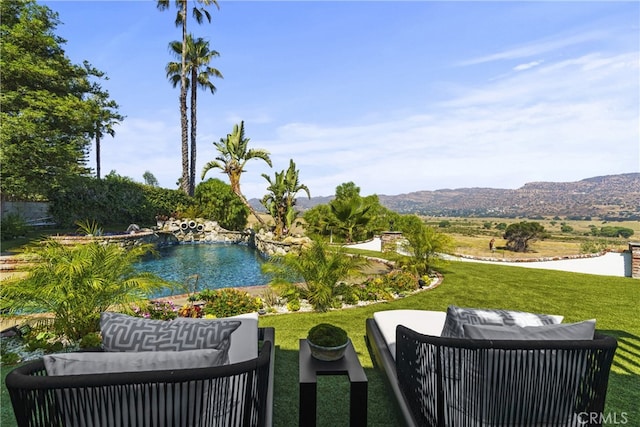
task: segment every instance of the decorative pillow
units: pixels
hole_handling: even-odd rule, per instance
[[[528,327],[514,326],[475,325],[467,324],[463,325],[465,337],[473,339],[494,340],[593,340],[595,329],[595,318],[581,322],[566,324],[555,324],[540,326],[526,326]]]
[[[253,312],[225,318],[213,319],[187,318],[179,317],[173,320],[173,322],[214,322],[224,320],[236,320],[242,323],[233,333],[231,339],[231,345],[229,349],[229,362],[231,364],[253,359],[258,356],[258,320],[259,316],[257,312]]]
[[[446,337],[465,338],[463,324],[505,325],[510,326],[516,325],[519,326],[539,326],[560,323],[564,317],[558,316],[497,309],[487,309],[465,308],[450,305],[447,310],[447,314],[441,336]]]
[[[50,376],[112,373],[199,368],[217,366],[225,364],[224,351],[215,349],[203,349],[205,350],[171,351],[125,352],[80,352],[55,354],[43,356],[46,372]]]
[[[105,351],[116,352],[165,351],[171,350],[180,351],[202,349],[218,349],[224,352],[225,363],[227,362],[231,334],[240,326],[241,322],[232,320],[180,322],[144,319],[113,312],[102,312],[101,317],[101,332]]]

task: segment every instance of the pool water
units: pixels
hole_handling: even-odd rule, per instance
[[[193,287],[194,275],[198,275],[197,290],[244,286],[253,286],[264,285],[269,282],[269,278],[261,272],[261,265],[266,261],[259,252],[245,245],[231,244],[183,244],[159,249],[160,256],[156,258],[150,257],[138,263],[135,269],[152,273],[168,281],[176,282],[182,285],[191,284]],[[154,298],[187,293],[193,290],[188,288],[174,290],[166,289],[152,296]]]

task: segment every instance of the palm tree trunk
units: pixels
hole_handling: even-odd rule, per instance
[[[230,185],[232,190],[240,199],[244,205],[248,208],[251,213],[263,227],[266,225],[265,221],[261,218],[250,204],[246,198],[242,193],[240,188],[239,177],[234,177],[229,174],[230,181]]]
[[[196,112],[197,100],[197,71],[195,68],[192,70],[191,81],[191,141],[190,166],[190,172],[189,195],[193,197],[195,186],[196,164],[196,144],[197,116]]]
[[[96,132],[96,174],[98,181],[101,177],[101,170],[100,165],[101,161],[100,156],[100,132]]]
[[[182,174],[181,183],[181,188],[185,193],[190,194],[189,159],[188,123],[187,112],[187,100],[186,77],[186,61],[187,39],[187,1],[182,1],[182,35],[181,76],[180,101],[181,133]]]

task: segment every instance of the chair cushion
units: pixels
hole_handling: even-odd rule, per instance
[[[224,365],[224,351],[215,349],[203,349],[205,350],[171,351],[127,352],[80,352],[53,354],[43,356],[46,371],[49,376],[92,374],[145,371],[200,368]]]
[[[450,304],[447,310],[446,317],[441,336],[444,337],[461,338],[465,337],[463,324],[476,324],[500,326],[504,325],[511,326],[540,326],[560,323],[564,317],[560,316],[496,309],[461,308]]]
[[[169,351],[179,351],[203,349],[218,349],[224,352],[225,362],[227,362],[231,335],[242,323],[238,320],[205,320],[189,322],[181,322],[145,319],[112,312],[102,312],[101,317],[101,330],[104,350],[111,352]]]
[[[436,336],[440,336],[445,321],[446,313],[441,311],[415,310],[386,310],[376,312],[372,315],[375,321],[382,334],[385,341],[393,358],[396,359],[396,329],[398,325],[403,325],[422,334]]]
[[[228,352],[229,360],[231,364],[253,359],[258,356],[258,320],[259,316],[257,312],[253,312],[225,318],[213,319],[185,318],[179,317],[173,320],[173,322],[214,322],[224,320],[240,321],[241,325],[234,331],[231,337],[231,345]]]
[[[557,324],[538,326],[529,326],[523,327],[515,325],[511,326],[475,325],[467,324],[463,325],[465,337],[473,339],[492,340],[592,340],[595,332],[595,318],[581,322],[566,324]]]

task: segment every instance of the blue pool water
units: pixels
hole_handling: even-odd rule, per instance
[[[181,284],[192,283],[194,275],[198,275],[198,290],[243,286],[253,286],[264,285],[269,282],[269,278],[261,272],[261,266],[265,261],[259,252],[245,245],[231,244],[182,244],[159,249],[160,257],[146,259],[137,264],[136,268],[140,271],[145,271],[153,273],[166,280]],[[159,297],[187,293],[187,289],[178,289],[174,291],[168,289],[152,296]]]

